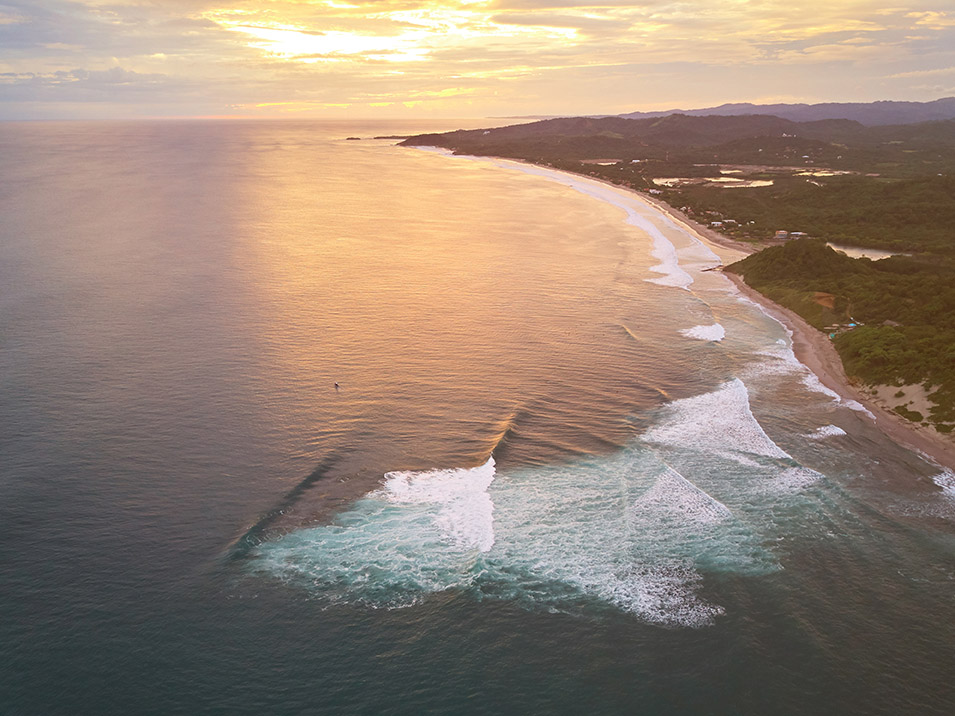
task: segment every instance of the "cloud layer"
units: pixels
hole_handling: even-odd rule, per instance
[[[795,3],[778,0],[591,0],[480,0],[448,2],[413,0],[238,0],[0,0],[0,118],[40,116],[244,115],[263,116],[283,114],[375,116],[428,115],[574,114],[701,106],[728,101],[868,101],[876,99],[929,100],[955,92],[955,11],[947,0],[887,8],[871,0]]]

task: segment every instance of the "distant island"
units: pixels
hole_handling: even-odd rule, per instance
[[[901,124],[865,123],[838,115],[804,122],[768,114],[733,114],[726,112],[703,116],[677,113],[653,117],[584,117],[560,118],[504,127],[422,135],[403,140],[403,146],[440,146],[459,154],[513,158],[595,178],[643,193],[670,206],[696,223],[760,251],[725,269],[745,277],[746,283],[830,336],[850,379],[902,418],[946,434],[955,430],[955,118]],[[886,117],[955,113],[955,97],[932,103],[874,103],[870,105],[828,105],[815,111]],[[878,261],[848,257],[827,244],[902,254]]]

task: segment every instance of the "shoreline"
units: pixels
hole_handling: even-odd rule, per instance
[[[891,410],[887,404],[851,382],[845,372],[840,356],[828,338],[793,311],[772,301],[751,287],[737,274],[722,272],[744,296],[757,303],[772,317],[781,323],[790,331],[793,352],[797,359],[820,379],[823,385],[838,394],[844,399],[856,401],[872,413],[876,427],[891,440],[928,457],[942,467],[955,470],[955,441],[950,440],[931,429],[912,423]]]
[[[775,302],[745,283],[742,276],[720,270],[737,288],[743,296],[756,303],[790,332],[793,352],[797,360],[815,375],[821,383],[845,400],[857,402],[871,413],[875,426],[891,440],[928,458],[941,467],[955,471],[955,437],[949,438],[934,430],[909,421],[894,412],[888,404],[853,383],[846,374],[841,358],[827,336],[812,326],[795,312]],[[592,177],[565,172],[572,175],[587,178],[637,196],[683,226],[700,240],[709,245],[749,255],[775,244],[756,245],[732,239],[700,223],[663,201],[633,189]]]
[[[944,469],[955,470],[955,436],[948,438],[934,430],[911,422],[897,414],[884,402],[852,383],[845,372],[841,358],[827,336],[812,326],[796,313],[770,299],[747,284],[740,275],[721,271],[742,295],[760,306],[766,313],[779,322],[790,332],[793,352],[797,360],[816,376],[822,384],[845,400],[857,402],[869,411],[876,427],[891,440],[926,457]],[[477,158],[510,161],[602,184],[637,197],[680,224],[698,239],[713,248],[719,248],[747,255],[752,254],[771,244],[757,245],[732,239],[696,221],[663,201],[634,189],[601,179],[523,160],[501,157],[473,155]],[[723,268],[723,257],[718,254],[721,262],[719,269]]]
[[[701,239],[722,248],[738,251],[747,255],[755,253],[772,244],[762,245],[757,245],[747,242],[738,241],[718,232],[691,218],[684,213],[659,199],[644,194],[638,191],[607,182],[610,185],[636,195],[662,212],[684,225]]]
[[[812,326],[795,312],[775,302],[747,284],[740,274],[719,271],[734,284],[742,295],[756,303],[790,332],[793,352],[798,361],[815,374],[822,384],[846,400],[858,402],[872,414],[875,426],[891,440],[930,459],[943,468],[955,471],[955,437],[947,437],[934,430],[909,421],[898,414],[883,400],[872,395],[861,386],[855,385],[846,374],[841,358],[826,335]],[[732,239],[698,223],[675,208],[656,198],[647,196],[638,191],[607,183],[638,196],[681,223],[705,242],[750,255],[767,246],[757,246]]]

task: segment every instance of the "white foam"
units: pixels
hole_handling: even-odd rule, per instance
[[[689,523],[702,524],[715,524],[731,517],[732,513],[726,506],[690,482],[674,469],[668,467],[657,479],[653,486],[637,499],[631,507],[631,517],[645,522],[648,517],[656,521],[675,522],[682,526]]]
[[[417,603],[423,595],[468,586],[479,572],[476,565],[494,543],[492,515],[494,509],[487,491],[494,478],[494,463],[491,459],[485,465],[470,469],[388,473],[382,488],[367,495],[338,516],[333,524],[298,530],[259,547],[257,565],[268,573],[317,587],[329,602],[356,602],[375,607],[405,607]]]
[[[830,437],[846,435],[846,431],[835,425],[828,425],[822,426],[806,436],[808,439],[818,440]]]
[[[463,549],[476,549],[482,552],[488,552],[494,544],[493,519],[493,504],[487,491],[495,476],[494,461],[491,457],[484,465],[468,470],[438,470],[423,472],[386,472],[384,486],[371,497],[379,496],[395,504],[418,505],[431,505],[437,508],[435,523],[452,543]]]
[[[791,492],[797,492],[821,480],[824,476],[820,473],[814,470],[803,467],[792,467],[783,471],[773,479],[771,486],[778,491]]]
[[[721,606],[705,602],[695,595],[702,582],[701,576],[690,565],[678,563],[646,565],[637,563],[629,566],[608,579],[604,578],[599,582],[596,591],[601,598],[625,611],[639,615],[649,622],[672,626],[701,627],[711,625],[715,618],[725,612]]]
[[[534,603],[560,606],[575,595],[595,598],[653,623],[698,627],[711,623],[723,610],[697,596],[702,578],[696,566],[698,559],[719,569],[763,572],[776,569],[775,561],[767,560],[751,536],[734,521],[730,509],[663,464],[651,452],[627,450],[616,455],[584,464],[526,469],[495,484],[494,498],[500,513],[497,523],[499,538],[490,556],[510,582],[507,597],[519,601],[532,596]]]
[[[798,373],[804,386],[811,391],[825,395],[833,401],[849,409],[862,413],[875,420],[875,416],[870,411],[857,401],[844,398],[839,394],[822,383],[819,377],[796,357],[792,348],[792,331],[782,323],[779,324],[787,331],[789,341],[780,339],[773,345],[754,351],[755,355],[763,356],[768,359],[748,368],[749,375],[761,376],[766,375],[781,375]],[[770,314],[766,313],[768,317],[773,318]],[[750,303],[755,303],[746,299]]]
[[[679,330],[681,334],[687,337],[699,340],[715,342],[722,341],[725,336],[725,330],[723,326],[717,323],[710,325],[699,325],[692,328]]]
[[[932,477],[933,482],[942,489],[943,493],[948,497],[955,500],[955,473],[947,469],[942,472]]]
[[[578,464],[530,467],[505,476],[494,475],[492,464],[471,469],[389,474],[381,488],[354,503],[331,524],[296,531],[259,548],[255,565],[271,575],[294,581],[319,594],[324,601],[359,603],[375,607],[398,608],[413,605],[432,593],[453,589],[465,591],[477,598],[500,598],[535,609],[577,610],[595,602],[613,606],[652,623],[696,627],[708,625],[724,610],[697,595],[702,582],[699,564],[711,569],[763,574],[778,569],[778,564],[749,529],[722,503],[658,460],[654,453],[636,446],[610,456],[589,459]],[[493,534],[486,530],[493,509]]]
[[[646,442],[662,444],[679,448],[691,447],[696,450],[726,457],[742,462],[751,463],[747,455],[754,455],[772,458],[791,458],[788,454],[776,445],[763,430],[751,411],[748,392],[744,383],[737,378],[724,384],[716,391],[676,401],[669,405],[664,420],[658,425],[649,429],[642,437]]]
[[[646,280],[659,285],[688,289],[689,285],[693,283],[692,277],[681,268],[675,247],[649,219],[639,214],[630,207],[622,206],[628,213],[627,222],[643,230],[650,236],[652,243],[651,255],[661,262],[651,267],[648,270],[664,275],[660,278]]]
[[[872,420],[876,420],[875,415],[860,403],[854,400],[844,400],[843,405],[848,408],[855,411],[860,412],[866,415]]]
[[[823,384],[817,375],[807,369],[802,381],[810,391],[821,393],[826,395],[836,402],[843,402],[842,397],[837,393]]]
[[[768,375],[787,375],[799,373],[803,373],[808,370],[795,356],[790,343],[783,339],[778,339],[772,344],[766,345],[757,350],[753,351],[753,355],[760,356],[765,359],[748,367],[747,371],[749,375],[759,376]]]

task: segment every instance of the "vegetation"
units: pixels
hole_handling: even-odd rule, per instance
[[[893,179],[955,173],[955,119],[904,125],[869,127],[850,120],[830,120],[799,122],[763,115],[693,117],[677,114],[659,118],[644,119],[600,118],[563,118],[483,130],[462,130],[441,134],[421,135],[404,140],[406,146],[442,146],[458,153],[506,157],[547,164],[576,164],[593,159],[616,159],[624,166],[634,163],[719,164],[812,168],[823,166],[838,171],[850,171]],[[629,167],[636,174],[644,174],[644,167]],[[678,176],[650,171],[653,176]]]
[[[932,259],[899,256],[879,261],[852,259],[830,248],[820,240],[807,239],[770,247],[726,268],[744,276],[749,285],[800,314],[818,328],[835,332],[834,342],[848,374],[867,384],[923,384],[936,404],[927,419],[948,431],[955,422],[955,289],[953,260],[936,257]],[[830,307],[820,304],[819,295],[831,296]],[[915,412],[904,409],[896,411],[913,420]],[[862,324],[848,329],[850,323]]]
[[[742,190],[729,190],[694,186],[664,191],[662,198],[675,207],[689,206],[695,215],[733,218],[742,223],[737,231],[743,237],[771,237],[776,230],[798,231],[839,244],[912,252],[955,253],[955,176],[935,176],[889,182],[865,176],[838,176],[809,181],[794,177],[775,180],[774,186]]]
[[[955,119],[908,125],[869,127],[847,120],[828,120],[803,123],[762,115],[693,117],[678,114],[660,118],[633,120],[618,118],[565,118],[487,130],[462,131],[409,138],[404,144],[442,146],[463,153],[520,159],[598,178],[637,190],[660,193],[660,198],[704,223],[732,218],[737,224],[720,230],[740,240],[767,240],[778,230],[797,231],[840,244],[913,252],[955,252]],[[729,177],[773,183],[769,186],[729,190],[715,180]],[[688,180],[671,187],[658,186],[656,179],[667,177]]]

